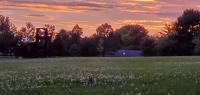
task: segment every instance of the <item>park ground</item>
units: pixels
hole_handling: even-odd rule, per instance
[[[123,57],[119,58],[115,57],[114,58],[108,57],[100,58],[102,57],[91,57],[93,58],[85,57],[54,58],[34,59],[6,59],[4,58],[0,59],[0,95],[199,95],[200,91],[200,57],[196,56],[192,57],[185,56],[181,57],[140,57],[132,58]],[[95,85],[88,85],[87,83],[88,75],[93,74],[97,79]]]

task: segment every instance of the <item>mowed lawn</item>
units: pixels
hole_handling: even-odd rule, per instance
[[[0,95],[200,95],[200,57],[188,57],[148,57],[126,58],[109,58],[111,57],[99,58],[96,57],[92,58],[84,58],[80,57],[68,58],[57,58],[35,59],[0,59]],[[91,73],[97,77],[97,84],[93,86],[87,84],[87,77]]]

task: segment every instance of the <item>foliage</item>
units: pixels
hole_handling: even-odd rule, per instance
[[[122,45],[121,34],[120,33],[115,31],[116,32],[111,33],[109,37],[106,39],[105,40],[105,45],[104,43],[106,50],[107,51],[112,51],[113,52],[118,50],[122,48],[123,46]]]
[[[107,47],[110,42],[109,42],[106,40],[110,37],[114,30],[113,30],[112,26],[107,23],[100,25],[96,30],[96,36],[98,40],[97,49],[99,53],[99,55],[105,56],[105,53],[108,49],[108,47]]]
[[[141,49],[143,53],[144,56],[153,56],[157,55],[156,52],[156,43],[154,38],[152,37],[147,37],[144,39],[143,40],[141,43]]]
[[[21,27],[20,31],[18,31],[16,35],[20,38],[20,42],[18,43],[22,44],[31,43],[35,41],[35,37],[36,35],[35,30],[36,30],[34,25],[30,22],[27,22],[25,27]]]
[[[72,39],[72,43],[79,44],[80,44],[81,37],[83,33],[82,31],[82,27],[81,29],[78,24],[77,25],[76,24],[70,33],[71,39]]]
[[[45,24],[44,28],[47,28],[49,34],[48,35],[53,37],[54,40],[55,34],[55,29],[56,29],[54,25],[46,24]]]
[[[80,46],[78,44],[74,43],[75,44],[70,45],[69,52],[70,56],[80,56]]]
[[[160,37],[158,41],[156,43],[157,55],[162,56],[167,56],[178,55],[176,52],[176,50],[179,48],[176,47],[177,41],[171,37],[167,37],[169,36],[165,37]]]
[[[8,17],[1,15],[0,16],[0,53],[1,51],[4,55],[12,53],[13,48],[17,45],[17,39],[15,39],[14,34],[15,33],[17,29],[16,28],[11,22],[9,18],[10,17]]]
[[[199,55],[200,53],[200,42],[199,44],[200,36],[200,10],[188,9],[183,12],[182,16],[179,16],[175,22],[171,24],[166,24],[159,37],[157,38],[148,36],[148,30],[146,30],[144,26],[136,24],[130,25],[125,25],[116,30],[114,30],[110,24],[106,23],[101,25],[97,27],[96,32],[92,36],[88,37],[83,37],[83,30],[77,23],[70,32],[63,29],[57,32],[55,30],[55,26],[53,25],[46,24],[44,27],[48,29],[50,35],[53,37],[52,42],[52,46],[53,56],[92,56],[101,55],[103,56],[107,54],[113,53],[120,49],[131,50],[139,50],[143,51],[143,56],[152,56],[157,55],[166,56],[170,56]],[[18,31],[16,27],[10,22],[9,18],[4,16],[0,16],[0,30],[1,34],[0,43],[0,52],[7,53],[12,53],[13,49],[17,47],[17,45],[28,44],[34,44],[35,40],[35,27],[32,23],[28,22],[25,27],[23,27]],[[19,51],[25,53],[25,51]],[[32,46],[27,46],[28,48]]]
[[[75,25],[73,29],[71,30],[73,31],[69,31],[62,29],[61,29],[57,35],[56,35],[54,40],[53,42],[53,46],[54,56],[79,56],[81,53],[80,49],[81,50],[80,46],[81,48],[80,44],[81,46],[81,36],[83,32],[82,33],[82,28],[81,28],[77,25]]]
[[[55,38],[53,42],[53,55],[61,56],[65,56],[69,55],[68,49],[70,48],[70,43],[71,45],[70,38],[70,32],[63,29],[61,29],[59,33],[55,36]]]
[[[126,25],[121,27],[120,29],[116,30],[116,32],[119,32],[121,36],[122,44],[123,47],[121,48],[127,49],[131,49],[129,50],[134,49],[139,50],[141,49],[140,45],[141,47],[141,43],[144,39],[145,38],[147,37],[147,31],[143,26],[139,25],[135,24],[137,25]]]
[[[200,55],[200,39],[195,39],[191,42],[193,42],[193,44],[195,44],[193,52],[195,55]]]
[[[114,31],[112,27],[112,26],[107,23],[100,25],[96,30],[97,37],[98,36],[102,38],[106,38],[110,36],[110,34]]]
[[[186,9],[181,16],[177,18],[177,20],[174,24],[170,26],[166,26],[165,30],[165,34],[160,37],[157,43],[158,54],[161,55],[191,55],[196,52],[197,54],[198,50],[198,42],[194,39],[198,38],[200,22],[200,11],[192,9]]]
[[[81,44],[81,56],[97,56],[98,54],[97,45],[98,47],[97,43],[99,42],[94,38],[96,37],[88,37],[90,38],[86,37],[82,39]]]

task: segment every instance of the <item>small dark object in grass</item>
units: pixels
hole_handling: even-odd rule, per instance
[[[93,74],[89,74],[87,80],[87,84],[91,86],[97,85],[96,84],[96,78]]]

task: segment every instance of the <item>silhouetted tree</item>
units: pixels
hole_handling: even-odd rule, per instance
[[[143,53],[144,56],[153,56],[157,55],[156,52],[156,45],[155,38],[151,37],[146,37],[141,43],[141,49]]]
[[[105,39],[101,38],[98,40],[97,49],[99,53],[99,55],[105,56],[105,51],[104,40]]]
[[[176,46],[177,50],[176,50],[178,55],[191,55],[193,52],[194,44],[192,43],[193,37],[194,39],[193,34],[198,31],[194,31],[196,27],[195,26],[199,25],[200,19],[200,12],[198,10],[188,9],[183,12],[183,14],[179,17],[178,17],[177,21],[174,26],[176,27],[175,30],[176,34],[175,39],[177,39],[178,42],[177,42]]]
[[[158,40],[154,43],[156,43],[155,47],[156,51],[156,55],[163,56],[165,56],[178,55],[176,51],[177,47],[176,49],[177,39],[176,41],[175,37],[177,34],[175,31],[176,26],[175,28],[175,26],[166,24],[164,28],[163,27],[162,32],[158,32],[160,33],[160,37],[158,37]]]
[[[82,31],[82,27],[81,29],[78,24],[77,25],[76,24],[70,33],[72,42],[73,43],[80,44],[81,37],[83,33]]]
[[[86,37],[82,39],[81,44],[81,56],[97,56],[98,54],[97,48],[98,40],[95,40],[97,39],[93,36],[89,37]]]
[[[5,56],[5,54],[9,54],[12,53],[13,48],[17,45],[17,39],[15,39],[14,34],[17,30],[15,26],[13,26],[15,25],[11,23],[9,17],[8,17],[1,15],[0,16],[0,52],[2,52]]]
[[[56,35],[54,40],[53,43],[52,48],[53,46],[53,54],[57,56],[69,56],[69,52],[68,51],[70,47],[71,44],[70,39],[70,32],[63,29],[61,29],[57,35]]]
[[[80,53],[81,45],[80,47],[81,41],[81,37],[83,33],[81,26],[80,28],[78,24],[74,26],[74,27],[70,33],[70,41],[69,54],[72,56],[79,56],[81,52]]]
[[[54,55],[61,56],[80,56],[81,52],[81,37],[83,33],[82,31],[82,27],[81,29],[78,25],[75,25],[73,29],[71,30],[73,31],[67,31],[63,29],[61,29],[57,35],[56,34],[55,38],[53,42],[53,47]]]
[[[193,51],[194,55],[200,55],[200,39],[195,38],[194,40],[193,38],[193,42],[192,40],[193,44],[195,44]]]
[[[106,39],[105,40],[106,44],[105,42],[105,47],[107,51],[114,52],[122,48],[122,44],[121,35],[119,32],[112,32],[108,38]]]
[[[159,38],[156,42],[156,49],[157,55],[162,56],[170,56],[174,55],[174,56],[179,54],[176,53],[177,47],[176,49],[177,40],[173,38],[173,34],[172,34],[168,36],[163,36]]]
[[[69,52],[71,57],[72,56],[80,56],[81,52],[80,54],[80,49],[81,49],[79,44],[73,43],[75,44],[70,45]]]
[[[194,53],[192,52],[197,52],[198,46],[198,40],[196,39],[198,34],[199,34],[200,18],[200,13],[198,10],[190,9],[186,9],[181,16],[177,18],[177,20],[171,27],[167,26],[165,29],[165,33],[167,33],[163,36],[162,34],[161,38],[159,38],[157,45],[158,50],[158,54],[165,55],[191,55]],[[193,51],[194,50],[196,51]]]
[[[98,44],[97,49],[100,55],[104,56],[106,51],[107,51],[108,48],[107,48],[109,44],[108,45],[109,42],[107,40],[113,32],[114,31],[112,27],[112,26],[107,23],[100,25],[96,30],[96,36],[98,39]]]
[[[141,47],[141,43],[147,36],[148,31],[142,26],[140,25],[135,24],[137,25],[127,25],[123,26],[119,29],[116,30],[116,32],[120,33],[122,42],[122,48],[127,49],[134,50],[132,49],[139,50],[141,49],[140,45]]]

